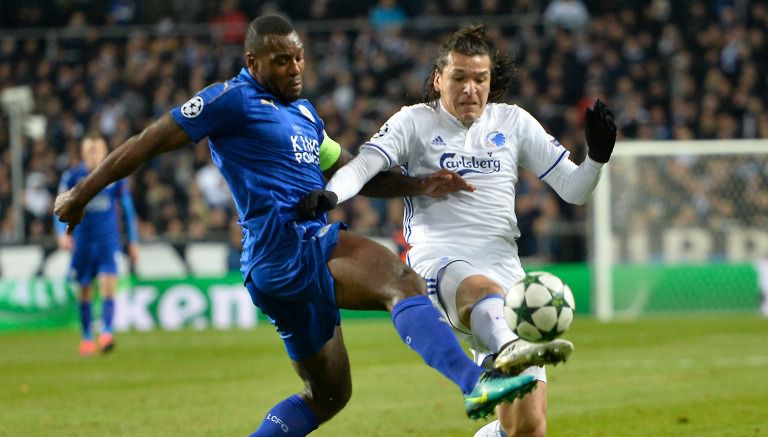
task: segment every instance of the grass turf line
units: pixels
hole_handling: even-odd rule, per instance
[[[77,333],[71,330],[0,334],[0,436],[185,436],[189,435],[220,436],[247,435],[256,428],[269,407],[302,387],[272,327],[264,324],[253,330],[156,332],[119,334],[117,347],[113,355],[82,358],[77,355]],[[768,321],[747,314],[649,317],[639,321],[604,324],[578,317],[567,336],[577,347],[568,364],[549,368],[549,436],[768,436]],[[353,372],[353,397],[346,409],[312,436],[471,436],[484,422],[465,418],[460,393],[453,385],[423,364],[418,356],[402,344],[387,319],[349,321],[343,324]]]

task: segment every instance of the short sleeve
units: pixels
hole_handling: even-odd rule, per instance
[[[407,162],[410,145],[414,143],[415,125],[413,115],[408,107],[404,107],[390,118],[368,142],[364,143],[362,147],[370,148],[375,150],[382,154],[387,158],[390,168]]]
[[[523,167],[533,172],[541,179],[547,176],[563,159],[567,159],[569,152],[552,135],[548,134],[537,120],[527,112],[519,108],[520,114],[520,119],[518,125],[518,133],[520,140],[519,145],[520,149],[519,164]]]
[[[237,126],[243,116],[243,107],[240,86],[232,86],[227,83],[216,83],[204,89],[180,106],[174,108],[169,112],[174,119],[194,142],[198,141],[208,136],[215,136],[229,131],[232,127]]]

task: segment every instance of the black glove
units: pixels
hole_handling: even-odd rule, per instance
[[[315,219],[321,214],[332,209],[337,205],[338,199],[334,192],[325,190],[313,190],[300,198],[297,204],[296,209],[298,217],[302,219]]]
[[[588,146],[588,156],[595,161],[601,163],[608,163],[615,144],[617,129],[612,112],[606,106],[600,99],[597,99],[592,108],[587,108],[585,115],[585,135]]]

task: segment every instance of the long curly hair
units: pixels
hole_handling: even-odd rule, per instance
[[[434,88],[434,79],[436,74],[441,74],[448,61],[448,55],[454,51],[468,56],[483,55],[488,55],[491,62],[491,81],[488,102],[503,102],[505,97],[512,82],[516,77],[517,71],[515,64],[511,56],[501,53],[496,49],[487,33],[484,24],[465,26],[455,32],[448,41],[441,46],[433,68],[423,85],[423,90],[420,102],[435,106],[440,97],[439,91]]]

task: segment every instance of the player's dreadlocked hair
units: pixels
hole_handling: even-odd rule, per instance
[[[448,55],[453,51],[469,56],[482,55],[489,55],[491,63],[491,81],[488,102],[502,102],[516,74],[516,68],[512,58],[508,55],[500,53],[494,46],[487,33],[484,25],[470,25],[462,28],[455,32],[449,40],[441,46],[432,71],[424,83],[421,103],[435,105],[441,94],[434,87],[434,75],[441,73],[448,62]]]
[[[289,20],[282,16],[278,15],[263,15],[251,21],[248,27],[244,41],[244,48],[246,52],[248,51],[255,53],[260,49],[264,41],[265,35],[286,35],[291,33],[295,30]]]

